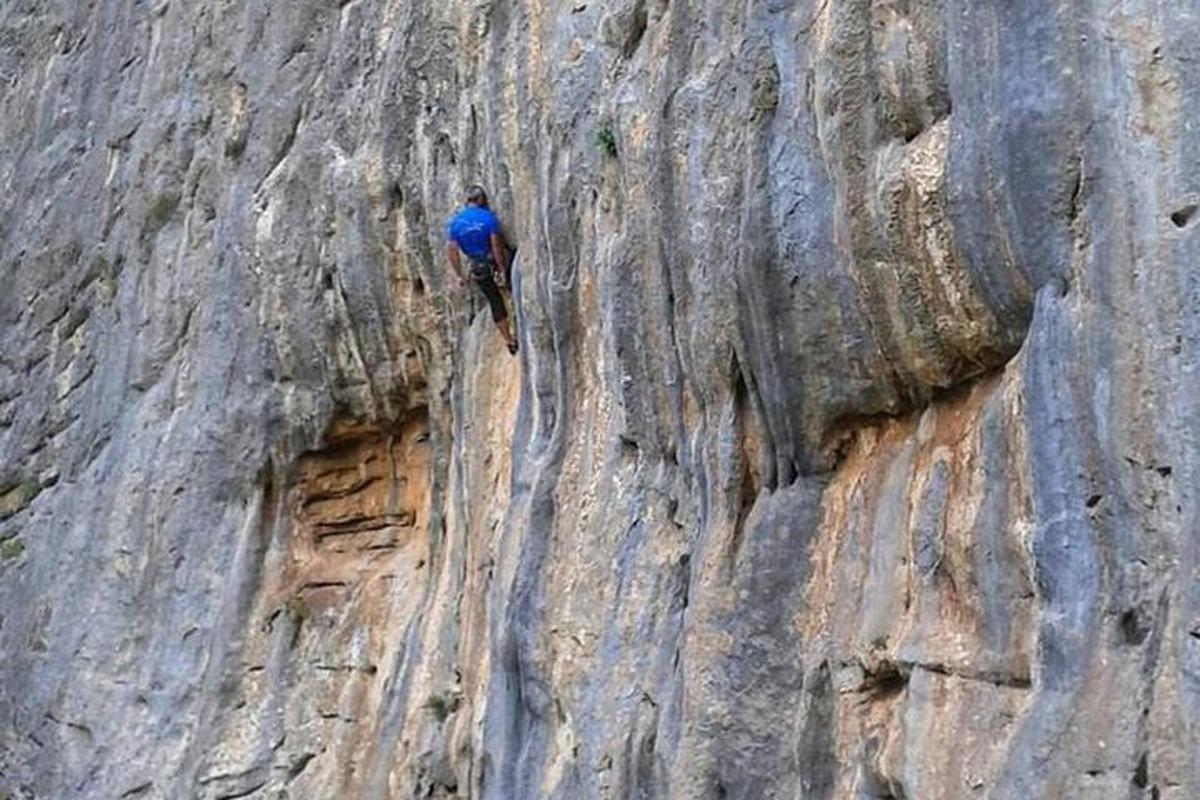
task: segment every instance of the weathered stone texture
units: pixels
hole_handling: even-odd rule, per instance
[[[409,798],[1192,798],[1200,795],[1200,136],[1200,12],[1187,2],[1026,0],[590,0],[574,2],[8,0],[0,10],[0,789],[10,798]],[[507,356],[479,299],[455,290],[441,255],[442,225],[466,182],[484,182],[520,251],[514,290],[522,352]]]

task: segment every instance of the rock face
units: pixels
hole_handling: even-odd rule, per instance
[[[10,798],[1096,798],[1200,797],[1200,135],[1200,15],[1189,2],[1025,0],[521,1],[303,0],[206,3],[8,0],[0,10],[0,672],[0,794]],[[508,356],[478,296],[454,290],[441,254],[443,221],[472,181],[484,182],[520,251],[513,288],[522,352]]]

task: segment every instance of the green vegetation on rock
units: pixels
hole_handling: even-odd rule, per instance
[[[0,493],[0,520],[6,519],[27,507],[40,492],[41,488],[39,483],[30,479],[26,479]]]
[[[617,145],[615,135],[610,125],[604,124],[597,128],[594,135],[594,143],[599,150],[606,155],[613,158],[617,157],[618,153]]]
[[[25,546],[22,540],[14,537],[3,541],[0,545],[0,559],[7,561],[18,558],[25,551]]]

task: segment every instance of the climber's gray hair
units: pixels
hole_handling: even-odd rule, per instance
[[[483,207],[488,206],[488,198],[486,192],[482,186],[478,185],[471,185],[466,188],[465,195],[465,199],[466,203]]]

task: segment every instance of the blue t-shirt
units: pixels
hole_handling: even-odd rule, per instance
[[[491,254],[490,236],[500,230],[497,218],[489,209],[477,206],[467,205],[453,216],[447,226],[447,239],[455,243],[471,260],[487,261]]]

